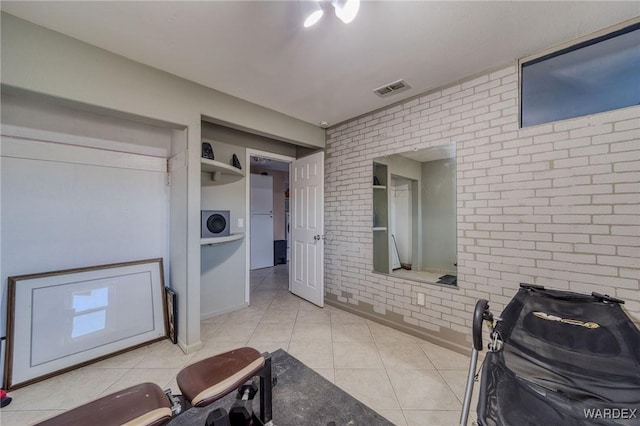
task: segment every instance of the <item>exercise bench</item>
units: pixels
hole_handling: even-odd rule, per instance
[[[264,425],[270,424],[272,419],[272,378],[270,357],[264,356],[253,348],[243,347],[207,358],[183,368],[178,374],[176,379],[181,392],[190,405],[196,407],[205,407],[238,389],[248,380],[257,376],[260,380],[260,414],[259,421]],[[119,391],[85,404],[39,423],[38,426],[84,426],[90,424],[98,426],[161,426],[172,420],[172,408],[173,402],[158,385],[151,383],[143,383]]]

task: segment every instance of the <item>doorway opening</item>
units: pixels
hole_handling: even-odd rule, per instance
[[[289,289],[290,230],[289,219],[289,171],[291,159],[277,155],[261,152],[254,151],[248,152],[249,178],[248,205],[249,237],[247,265],[249,269],[247,299],[248,304],[252,294],[257,291],[280,291]]]

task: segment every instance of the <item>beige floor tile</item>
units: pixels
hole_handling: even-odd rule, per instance
[[[287,309],[283,309],[269,308],[265,313],[261,319],[260,324],[285,323],[290,323],[295,322],[298,312],[296,308]]]
[[[211,340],[216,332],[221,329],[227,326],[223,325],[225,324],[218,325],[201,323],[201,338],[202,342],[205,342]]]
[[[315,342],[319,341],[326,342],[331,342],[331,328],[329,323],[325,324],[305,323],[296,321],[291,339],[292,342],[297,341],[307,341]]]
[[[460,410],[461,405],[454,393],[450,390],[449,386],[435,370],[387,370],[390,379],[402,409],[435,410]]]
[[[66,410],[53,410],[31,411],[4,411],[3,408],[0,412],[0,425],[5,426],[19,426],[32,425],[64,412]]]
[[[282,285],[277,278],[265,278],[260,285],[260,290],[279,290],[282,286]]]
[[[390,343],[376,343],[383,363],[386,369],[435,369],[434,366],[421,348],[417,343],[406,343],[402,344]]]
[[[226,314],[226,320],[224,324],[226,326],[247,325],[256,325],[259,323],[267,308],[266,307],[262,309],[244,308],[237,311]]]
[[[170,341],[166,340],[150,346],[146,356],[134,367],[139,368],[183,368],[191,359],[194,354],[185,354],[178,345],[174,345]]]
[[[245,342],[249,340],[258,325],[258,322],[245,323],[239,322],[232,325],[228,324],[214,332],[211,337],[211,340],[216,341],[239,341],[244,340]]]
[[[117,355],[89,365],[90,368],[133,368],[150,353],[150,348],[146,346],[134,350]]]
[[[455,370],[468,371],[470,358],[446,348],[434,344],[429,342],[422,341],[419,345],[437,369]]]
[[[271,303],[279,292],[275,290],[263,290],[259,289],[251,292],[250,299],[250,306],[253,306],[254,303],[261,302],[267,302]]]
[[[276,291],[272,303],[269,307],[276,308],[280,307],[285,308],[300,308],[302,301],[304,300],[294,295],[287,290],[285,291]]]
[[[101,397],[141,383],[148,382],[157,384],[160,388],[165,389],[170,381],[175,378],[180,369],[157,369],[135,368],[128,372],[105,390],[102,392]]]
[[[330,313],[331,307],[329,306],[324,307],[320,307],[317,305],[299,297],[294,295],[293,297],[297,297],[300,301],[301,299],[300,310],[315,311],[319,311],[327,313]]]
[[[467,372],[454,370],[439,370],[440,375],[443,377],[461,403],[464,401],[464,397],[467,377]],[[474,383],[473,392],[471,402],[471,407],[473,408],[477,407],[478,397],[479,393],[480,381]]]
[[[409,426],[458,426],[460,411],[427,410],[403,410]]]
[[[339,310],[338,309],[334,309],[330,311],[332,324],[367,324],[367,320],[361,317],[355,315],[348,312]]]
[[[396,409],[400,408],[391,384],[384,369],[335,369],[335,384],[351,395],[371,408],[375,410],[380,409]]]
[[[332,383],[335,383],[335,370],[332,368],[313,368],[314,371],[319,374],[327,380]]]
[[[376,412],[384,417],[396,426],[408,426],[406,421],[402,410],[378,409]]]
[[[367,322],[374,339],[376,342],[387,343],[415,343],[421,339],[419,339],[407,334],[391,328],[386,326],[381,325],[372,321],[368,320]]]
[[[236,341],[228,340],[219,340],[221,341],[212,340],[212,341],[205,343],[202,348],[198,351],[194,353],[192,357],[187,364],[189,365],[209,357],[216,355],[239,348],[247,346],[247,341],[245,340]]]
[[[103,391],[114,383],[130,370],[128,369],[115,369],[89,368],[85,367],[39,382],[11,392],[10,395],[13,399],[10,405],[2,409],[3,412],[25,410],[49,410],[70,409],[99,397]]]
[[[262,323],[257,326],[251,337],[252,340],[273,341],[287,341],[291,339],[294,324],[293,320],[287,323],[279,323],[273,324],[269,323],[265,324]]]
[[[332,343],[324,341],[313,342],[305,341],[291,341],[288,352],[306,365],[312,368],[334,368],[334,356]]]
[[[291,300],[283,301],[279,300],[277,295],[275,300],[270,304],[268,309],[275,310],[289,310],[296,311],[299,309],[300,301],[296,300]]]
[[[228,317],[224,315],[220,315],[208,318],[201,321],[201,327],[206,324],[211,326],[218,327],[224,324],[225,324],[228,319]]]
[[[312,308],[304,308],[301,306],[297,316],[296,323],[305,323],[322,324],[331,325],[331,317],[329,312],[325,311],[321,308],[314,307]]]
[[[288,352],[289,340],[277,341],[263,341],[259,339],[250,339],[246,346],[251,347],[259,351],[260,353],[269,352],[269,353],[274,352],[279,349],[282,349]]]
[[[334,360],[335,368],[369,368],[380,369],[384,368],[375,344],[371,342],[345,342],[334,344]]]
[[[335,342],[351,342],[355,341],[368,342],[373,342],[373,338],[369,329],[366,323],[362,324],[363,323],[348,324],[332,323],[332,340]]]

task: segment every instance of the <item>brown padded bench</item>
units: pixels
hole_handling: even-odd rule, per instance
[[[252,377],[259,376],[260,382],[260,422],[265,425],[271,424],[272,416],[272,382],[271,357],[265,357],[256,350],[249,347],[243,347],[208,358],[185,367],[178,374],[176,380],[183,395],[193,406],[202,407],[210,404],[239,388]]]
[[[184,397],[194,406],[200,407],[208,405],[242,386],[250,378],[257,375],[263,368],[265,364],[265,359],[257,350],[247,347],[243,347],[202,360],[186,367],[179,372],[176,379],[178,385]]]
[[[65,412],[38,424],[42,426],[84,426],[89,425],[114,426],[118,425],[135,426],[159,426],[168,422],[172,417],[171,405],[168,398],[160,387],[153,383],[143,383],[119,391]]]
[[[202,407],[210,404],[241,387],[246,381],[255,376],[260,376],[260,419],[263,424],[268,424],[272,420],[271,369],[271,357],[265,357],[253,348],[245,347],[210,357],[183,368],[177,375],[177,383],[183,395],[193,406]],[[152,383],[144,383],[117,392],[68,411],[38,424],[40,426],[84,426],[88,425],[105,426],[119,425],[134,426],[159,426],[168,422],[172,415],[171,404],[167,396],[160,387]]]

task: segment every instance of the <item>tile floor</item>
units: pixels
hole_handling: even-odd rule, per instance
[[[12,403],[0,411],[1,426],[28,425],[101,396],[144,381],[155,382],[163,388],[178,389],[174,378],[181,368],[200,359],[241,346],[252,346],[263,352],[282,348],[331,381],[397,425],[415,425],[432,426],[457,424],[461,408],[469,358],[436,345],[329,306],[322,309],[288,293],[286,265],[254,271],[251,275],[252,303],[248,308],[206,320],[202,323],[203,348],[197,353],[186,355],[175,345],[162,341],[11,392]]]

